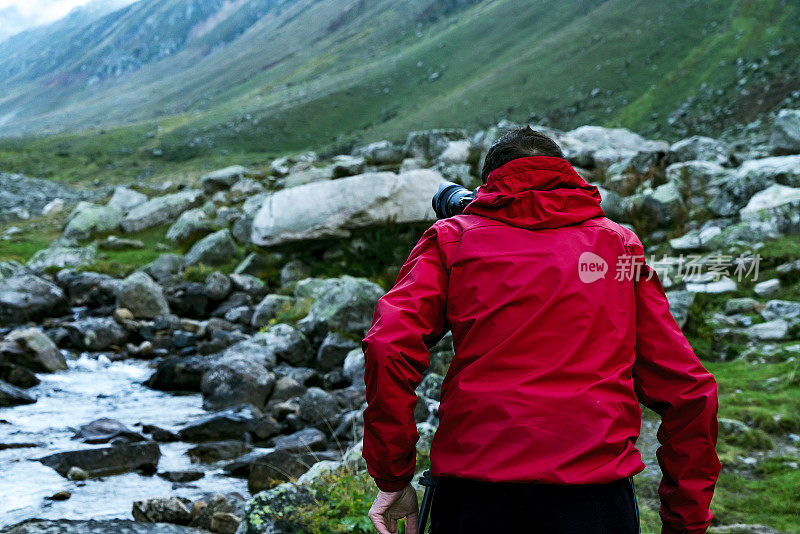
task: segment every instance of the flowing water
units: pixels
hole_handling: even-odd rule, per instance
[[[87,445],[71,438],[78,427],[101,417],[117,419],[133,430],[140,431],[136,423],[153,424],[173,431],[205,413],[200,395],[175,395],[152,390],[141,384],[152,372],[146,362],[132,360],[111,363],[105,356],[93,357],[84,355],[67,360],[70,369],[53,374],[39,374],[41,384],[26,391],[38,399],[36,404],[0,409],[0,444],[31,443],[34,447],[0,450],[0,528],[33,517],[49,519],[94,519],[131,518],[131,507],[135,500],[176,495],[194,499],[210,493],[236,492],[247,496],[246,481],[226,476],[218,469],[207,470],[205,477],[190,484],[176,485],[157,476],[148,476],[132,473],[78,482],[70,481],[34,459],[53,453],[108,445]],[[192,445],[181,443],[160,444],[162,455],[158,471],[194,468],[185,452]],[[71,491],[72,497],[65,501],[51,501],[46,498],[62,490]]]

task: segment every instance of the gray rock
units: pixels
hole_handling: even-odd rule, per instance
[[[252,494],[267,489],[272,488],[284,482],[297,478],[309,469],[317,461],[328,459],[334,459],[332,454],[324,452],[310,452],[294,453],[284,450],[277,450],[260,456],[252,462],[248,476],[248,488]]]
[[[28,178],[20,174],[9,174],[0,172],[0,224],[22,218],[27,218],[33,213],[37,214],[42,213],[45,207],[54,200],[61,200],[66,204],[74,204],[80,200],[96,200],[107,194],[104,188],[78,190],[54,181],[48,180]]]
[[[265,326],[282,311],[291,308],[296,300],[292,297],[274,294],[270,294],[265,297],[256,307],[251,320],[251,326],[255,328],[261,328]]]
[[[753,287],[754,291],[757,295],[762,297],[772,295],[780,289],[781,285],[780,280],[776,278],[777,279],[772,279],[763,281],[758,283]]]
[[[215,192],[229,189],[235,183],[247,175],[252,175],[253,173],[244,167],[237,165],[217,170],[203,176],[200,180],[202,184],[203,188],[206,193],[211,194]]]
[[[333,158],[333,162],[331,166],[333,177],[336,179],[360,174],[364,172],[365,162],[365,158],[360,156],[338,155]]]
[[[132,312],[135,317],[149,319],[169,314],[169,306],[164,294],[163,289],[146,274],[142,272],[134,272],[120,283],[117,299],[117,307],[126,308]]]
[[[725,307],[725,313],[729,315],[745,313],[754,311],[759,307],[759,302],[755,299],[747,297],[742,298],[734,298],[727,301]]]
[[[167,231],[166,239],[174,243],[183,243],[192,242],[212,232],[214,228],[213,222],[208,218],[203,210],[199,208],[195,208],[183,212]]]
[[[666,154],[670,146],[666,142],[648,140],[628,130],[620,128],[605,128],[597,126],[583,126],[569,132],[556,136],[556,140],[568,160],[579,166],[591,168],[596,166],[607,167],[611,164],[643,155],[656,154]]]
[[[266,292],[266,284],[258,278],[252,275],[242,273],[238,274],[235,273],[230,275],[230,279],[232,283],[234,291],[237,291],[245,293],[255,297],[262,297]]]
[[[633,205],[635,210],[637,206],[644,215],[648,217],[656,226],[661,227],[668,226],[678,221],[685,209],[685,203],[678,188],[674,182],[667,182],[648,192],[641,194],[639,202],[634,201]]]
[[[707,534],[782,534],[781,532],[767,526],[756,524],[734,524],[730,525],[710,527]]]
[[[157,282],[162,283],[170,279],[179,275],[183,269],[183,257],[176,254],[162,254],[150,263],[144,266],[142,270]]]
[[[125,520],[51,520],[31,519],[10,527],[3,532],[7,534],[106,534],[110,533],[121,534],[202,534],[206,531],[179,525],[150,523],[141,523]]]
[[[303,527],[299,522],[296,514],[292,512],[299,507],[313,505],[316,498],[314,492],[306,486],[298,486],[294,484],[284,483],[271,490],[257,494],[247,505],[239,532],[243,534],[287,534],[300,531]]]
[[[41,382],[35,374],[30,370],[24,367],[10,363],[4,362],[0,364],[0,381],[5,382],[9,384],[23,389],[32,387],[37,385]]]
[[[179,431],[179,436],[182,441],[193,442],[216,441],[232,439],[243,439],[244,435],[248,433],[254,437],[262,440],[267,439],[279,432],[280,426],[274,419],[261,413],[255,406],[244,404],[200,417]]]
[[[704,250],[708,248],[715,238],[717,238],[723,231],[719,226],[709,226],[701,230],[699,229],[689,231],[688,233],[678,238],[670,239],[670,246],[673,250],[680,251]]]
[[[713,213],[719,216],[728,216],[737,214],[755,194],[768,188],[776,183],[791,187],[800,187],[800,155],[794,156],[772,157],[745,161],[736,171],[724,175],[716,179],[711,185],[715,190],[714,197],[710,199],[709,208]]]
[[[438,158],[449,146],[451,141],[467,140],[467,136],[465,131],[457,129],[442,129],[438,130],[417,131],[409,133],[404,149],[406,157],[414,157],[432,160]]]
[[[195,190],[185,190],[180,192],[160,197],[153,198],[131,209],[124,217],[120,223],[124,232],[134,232],[165,224],[170,223],[182,213],[200,203],[202,199],[202,192]]]
[[[203,443],[190,448],[186,453],[194,462],[211,463],[238,458],[251,450],[251,447],[245,442],[238,440],[225,440],[213,442]]]
[[[625,204],[624,199],[621,195],[614,191],[597,186],[601,196],[601,206],[607,217],[615,221],[619,221],[624,220],[625,214]]]
[[[112,205],[100,206],[85,202],[81,202],[72,212],[69,217],[63,233],[64,237],[68,239],[83,240],[87,240],[100,233],[111,232],[117,229],[123,217],[123,212],[119,207]]]
[[[195,244],[184,257],[184,265],[189,266],[203,264],[212,266],[221,265],[228,263],[238,254],[238,250],[229,230],[224,229],[207,236]]]
[[[359,342],[352,338],[343,335],[337,332],[330,332],[324,339],[317,353],[316,368],[324,372],[340,368],[343,364],[348,353],[354,349],[359,347]]]
[[[308,389],[304,395],[300,398],[300,418],[314,426],[327,428],[329,424],[331,428],[336,428],[337,424],[336,420],[341,410],[335,397],[329,393],[317,387],[313,387]]]
[[[275,382],[275,376],[264,367],[256,362],[238,357],[224,357],[213,364],[202,374],[201,391],[203,395],[203,406],[207,409],[220,409],[246,403],[259,407],[263,407],[272,392]]]
[[[106,443],[118,437],[130,442],[146,441],[141,434],[133,431],[118,420],[107,418],[101,418],[81,426],[78,431],[73,437],[73,439],[78,439],[90,444],[99,444]]]
[[[39,328],[29,328],[12,331],[0,344],[0,355],[3,361],[24,367],[36,372],[43,372],[48,373],[67,369],[66,360],[54,342]]]
[[[775,120],[770,140],[770,144],[772,152],[779,155],[788,154],[796,154],[800,153],[800,110],[782,109],[778,114]]]
[[[782,234],[791,234],[800,233],[800,187],[788,187],[776,184],[755,194],[749,201],[745,207],[740,210],[740,216],[743,222],[763,224],[769,229]]]
[[[0,279],[0,326],[35,321],[48,317],[60,316],[68,311],[68,305],[66,297],[61,289],[56,285],[36,276],[27,274],[22,274]]]
[[[143,501],[136,501],[133,503],[132,514],[136,521],[146,523],[166,523],[184,525],[188,525],[192,518],[191,501],[175,497],[167,497],[163,498],[154,498]]]
[[[0,380],[0,408],[36,403],[36,399],[17,387]]]
[[[215,271],[206,278],[205,285],[205,291],[209,299],[217,301],[223,300],[232,292],[232,283],[230,278],[224,274],[218,271]]]
[[[291,188],[312,183],[323,181],[328,181],[334,179],[334,172],[332,167],[316,167],[309,165],[301,168],[293,168],[291,173],[284,179],[284,188]]]
[[[54,241],[48,248],[40,250],[31,257],[27,264],[28,268],[34,272],[42,272],[49,269],[56,268],[72,268],[85,267],[90,265],[96,260],[97,254],[97,249],[93,244],[85,247],[67,246]]]
[[[274,446],[275,450],[282,450],[295,453],[326,450],[327,445],[327,441],[324,433],[317,429],[313,428],[307,428],[292,434],[278,438],[275,442]]]
[[[100,351],[107,350],[113,347],[123,347],[128,337],[128,332],[113,319],[106,317],[89,317],[70,322],[64,323],[64,327],[68,330],[71,343],[80,349],[92,351]]]
[[[311,307],[308,316],[298,323],[299,328],[304,331],[316,332],[320,330],[330,330],[362,337],[370,326],[378,299],[383,296],[384,292],[380,286],[366,279],[344,276],[344,277],[326,280],[319,289],[317,298]]]
[[[53,454],[39,459],[42,464],[52,468],[65,477],[72,467],[77,467],[83,470],[92,478],[113,475],[137,470],[151,473],[155,472],[161,455],[158,445],[153,441],[138,443],[122,443],[109,447],[71,451]]]
[[[787,338],[789,323],[782,319],[777,319],[775,320],[755,325],[748,327],[745,331],[745,333],[749,338],[762,341],[767,340],[779,340]]]
[[[241,521],[244,511],[245,501],[243,497],[237,493],[231,494],[216,494],[207,499],[206,505],[191,521],[190,526],[201,528],[220,534],[235,534]]]
[[[286,263],[282,268],[280,272],[280,281],[281,285],[286,285],[293,282],[308,278],[311,273],[310,267],[300,260],[293,260]]]
[[[276,382],[275,388],[270,398],[270,402],[282,402],[297,397],[302,396],[305,392],[307,388],[301,384],[294,378],[290,376],[281,376]]]
[[[343,364],[343,374],[351,381],[353,385],[363,386],[364,384],[365,361],[364,354],[361,348],[356,348],[348,353]]]
[[[444,150],[438,156],[439,161],[448,164],[456,165],[459,164],[464,164],[469,160],[471,149],[471,142],[465,139],[449,141]]]
[[[720,165],[724,165],[730,163],[732,152],[730,146],[723,141],[703,136],[694,136],[689,138],[681,140],[671,145],[666,159],[668,163],[685,162],[694,160],[712,162]]]
[[[386,165],[397,164],[403,161],[404,155],[404,148],[393,144],[389,141],[384,140],[370,144],[355,150],[354,155],[364,157],[365,161],[372,165]]]
[[[800,302],[781,300],[769,300],[761,311],[761,316],[767,321],[771,321],[777,319],[791,320],[800,317]]]
[[[299,485],[312,485],[319,481],[323,476],[336,471],[342,467],[342,463],[340,461],[324,460],[315,463],[308,471],[298,478],[297,483]]]
[[[284,361],[294,366],[304,366],[312,362],[314,358],[314,352],[308,340],[304,334],[287,324],[278,324],[273,326],[258,336],[275,355],[279,361]]]
[[[141,240],[122,238],[112,235],[110,235],[97,243],[98,248],[102,250],[110,250],[114,251],[129,250],[139,250],[143,249],[145,245]]]
[[[269,264],[263,255],[254,252],[247,255],[243,261],[238,265],[234,271],[234,274],[244,274],[258,277],[263,275],[264,271],[268,268]]]
[[[116,187],[112,196],[107,205],[119,208],[122,212],[126,212],[140,205],[145,203],[149,198],[145,195],[123,186]]]
[[[390,220],[400,223],[431,221],[435,218],[429,202],[443,179],[439,173],[429,170],[420,170],[397,175],[389,172],[364,174],[333,181],[318,182],[279,191],[267,197],[253,221],[252,236],[253,243],[260,246],[271,246],[291,242],[327,238],[347,238],[354,229],[384,224]]]
[[[265,187],[259,182],[252,179],[246,178],[236,182],[230,189],[230,196],[235,200],[242,199],[265,191]]]

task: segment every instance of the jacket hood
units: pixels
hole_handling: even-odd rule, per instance
[[[514,160],[493,171],[489,176],[486,184],[480,187],[475,199],[466,207],[463,213],[482,216],[515,226],[530,229],[546,229],[578,224],[588,219],[606,216],[600,206],[601,197],[597,188],[581,178],[567,161],[560,158],[544,156],[534,156]]]

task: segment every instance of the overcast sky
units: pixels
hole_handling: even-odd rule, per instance
[[[77,6],[86,4],[90,0],[0,0],[0,41],[27,28],[52,22],[68,14],[70,10]]]

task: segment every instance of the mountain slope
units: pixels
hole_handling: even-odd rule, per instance
[[[38,60],[20,59],[6,42],[0,53],[0,136],[75,130],[158,120],[162,133],[158,140],[165,149],[192,155],[193,150],[279,151],[404,135],[406,131],[422,127],[486,125],[502,117],[548,122],[562,128],[587,123],[621,125],[672,138],[697,132],[713,133],[745,123],[778,106],[799,100],[800,5],[782,0],[639,0],[568,0],[560,3],[547,0],[381,0],[142,0],[93,23],[80,34],[51,39],[48,49],[64,50],[65,56],[45,61],[41,52],[31,52]]]

